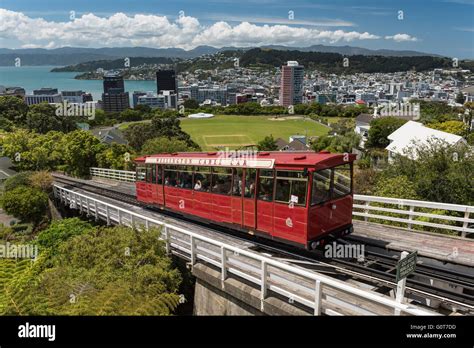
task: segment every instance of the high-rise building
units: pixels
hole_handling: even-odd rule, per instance
[[[123,77],[117,72],[109,72],[104,75],[103,87],[104,85],[104,92],[102,95],[102,107],[105,112],[120,112],[125,110],[130,107],[129,93],[125,92],[124,85]]]
[[[157,86],[157,93],[160,94],[164,91],[173,91],[177,94],[178,92],[176,76],[175,70],[160,70],[156,72]]]
[[[297,61],[288,61],[287,65],[282,67],[280,89],[280,105],[287,107],[291,105],[301,104],[303,100],[303,90],[304,70],[303,66],[299,65]]]
[[[103,83],[104,93],[116,93],[125,92],[124,83],[124,82],[123,78],[119,72],[111,71],[105,74],[103,79]]]

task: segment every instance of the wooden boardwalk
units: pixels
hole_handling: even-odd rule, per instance
[[[474,239],[469,239],[438,234],[429,232],[411,231],[407,229],[393,227],[386,225],[354,220],[354,236],[366,238],[372,241],[376,244],[392,250],[403,251],[418,251],[419,256],[424,256],[444,261],[470,266],[474,266]]]

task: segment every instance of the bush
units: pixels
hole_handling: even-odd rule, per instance
[[[27,171],[29,172],[22,172],[10,177],[6,180],[4,184],[4,188],[5,192],[11,191],[20,186],[29,186],[30,184],[30,178],[32,174],[32,172]]]
[[[47,212],[48,206],[48,198],[47,194],[38,189],[25,186],[18,186],[12,190],[5,192],[1,200],[1,204],[6,213],[14,216],[24,222],[30,222],[36,225],[43,220]]]
[[[72,218],[68,219],[53,221],[50,226],[46,229],[40,232],[37,237],[37,241],[38,245],[42,248],[47,248],[52,250],[54,254],[60,244],[68,239],[73,236],[84,234],[84,233],[93,229],[93,226],[89,223],[78,218]]]
[[[39,171],[41,172],[36,172],[32,174],[29,178],[30,183],[32,187],[39,189],[46,193],[50,193],[52,191],[52,187],[53,179],[50,173],[46,171]]]

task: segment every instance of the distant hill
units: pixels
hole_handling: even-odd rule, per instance
[[[48,50],[46,49],[14,49],[0,48],[0,66],[13,66],[17,57],[20,57],[23,65],[58,65],[63,66],[76,64],[93,61],[118,59],[128,57],[152,57],[175,58],[187,59],[199,57],[206,54],[213,54],[220,51],[237,50],[250,50],[254,48],[250,47],[243,48],[229,47],[217,48],[209,46],[200,46],[188,51],[178,48],[158,48],[136,47],[96,48],[88,48],[66,47]],[[315,45],[308,47],[288,47],[284,46],[270,45],[262,48],[308,52],[336,53],[345,55],[386,56],[402,57],[413,56],[438,56],[436,55],[414,51],[376,50],[372,50],[358,47],[346,46],[335,46]]]
[[[102,68],[106,70],[124,69],[124,59],[120,58],[121,59],[105,60],[100,60],[81,63],[73,65],[69,65],[65,67],[55,68],[50,71],[57,72],[89,72],[97,70],[98,68]],[[130,67],[136,67],[145,64],[149,65],[158,64],[173,64],[180,60],[175,58],[155,57],[130,57]]]
[[[308,68],[317,69],[329,73],[385,73],[414,70],[419,71],[431,70],[437,68],[452,68],[452,61],[450,58],[429,56],[391,56],[353,55],[349,57],[348,63],[348,67],[342,66],[345,56],[337,53],[317,52],[305,52],[297,50],[278,50],[267,48],[255,48],[244,52],[240,59],[241,66],[263,66],[278,67],[284,65],[287,61],[294,60]],[[460,61],[460,68],[472,69],[472,62],[464,61]]]

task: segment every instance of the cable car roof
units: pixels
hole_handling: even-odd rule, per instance
[[[270,152],[220,151],[222,152],[187,152],[160,154],[139,157],[134,160],[137,162],[143,162],[149,164],[153,164],[203,166],[236,167],[270,169],[276,167],[314,167],[317,169],[334,166],[340,164],[349,163],[355,160],[356,155],[352,154],[329,153],[328,151],[314,152],[282,152],[278,151]]]

